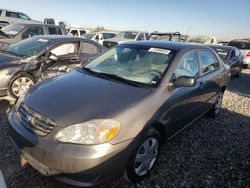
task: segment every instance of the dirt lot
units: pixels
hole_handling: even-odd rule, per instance
[[[217,118],[211,119],[204,118],[195,123],[178,135],[164,146],[158,163],[150,178],[136,185],[131,185],[120,179],[102,186],[103,188],[110,187],[191,187],[250,187],[250,70],[245,70],[240,78],[233,78],[229,87],[225,94],[223,104],[223,110]],[[44,177],[31,167],[20,168],[18,156],[10,142],[8,135],[8,126],[7,122],[6,111],[10,104],[8,100],[0,98],[0,124],[1,128],[0,135],[0,167],[6,179],[8,187],[72,187],[58,182],[51,177]]]

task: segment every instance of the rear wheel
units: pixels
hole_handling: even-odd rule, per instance
[[[128,181],[133,182],[139,181],[143,179],[147,176],[149,175],[155,164],[158,158],[160,150],[161,142],[161,137],[158,131],[152,128],[145,132],[138,140],[135,147],[132,155],[128,163],[127,168],[125,173],[125,177]]]
[[[18,98],[24,93],[33,85],[35,84],[35,80],[31,75],[24,73],[23,73],[14,77],[10,82],[8,90],[10,95],[15,98]]]
[[[218,95],[216,100],[212,108],[209,112],[208,114],[210,118],[211,116],[212,118],[217,116],[219,113],[221,109],[222,105],[224,92],[222,90]]]

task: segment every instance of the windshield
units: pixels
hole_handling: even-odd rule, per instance
[[[92,39],[95,35],[97,33],[86,33],[81,36],[88,39]]]
[[[135,39],[138,33],[139,32],[119,32],[117,35],[117,37],[121,38],[130,39]]]
[[[3,52],[8,52],[14,54],[18,56],[31,56],[36,54],[49,45],[53,44],[54,42],[54,40],[42,38],[36,37],[31,37],[33,38],[26,39],[19,42],[11,45],[4,49]]]
[[[226,59],[229,53],[229,50],[228,49],[220,48],[213,48],[222,59]]]
[[[174,51],[166,49],[143,46],[125,45],[121,45],[123,46],[118,46],[108,51],[97,58],[82,68],[89,69],[93,72],[95,72],[113,75],[120,77],[124,79],[138,83],[149,85],[154,85],[158,83],[161,79],[165,71],[172,61],[175,53]]]
[[[24,29],[25,26],[23,25],[19,25],[13,24],[15,25],[9,25],[5,27],[4,27],[1,29],[4,33],[8,35],[13,36],[17,35],[22,29]]]

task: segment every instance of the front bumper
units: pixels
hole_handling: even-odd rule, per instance
[[[66,183],[81,186],[87,186],[96,185],[105,182],[122,175],[131,152],[130,145],[133,140],[128,140],[118,144],[113,145],[109,143],[105,143],[100,145],[91,146],[71,144],[61,144],[51,137],[52,132],[48,135],[44,137],[41,137],[35,134],[23,126],[18,117],[14,108],[9,115],[9,123],[10,121],[9,132],[10,138],[14,144],[15,147],[22,157],[26,159],[30,165],[46,176],[56,175],[56,178]]]

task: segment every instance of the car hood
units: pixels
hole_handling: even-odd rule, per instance
[[[19,60],[18,57],[16,57],[14,56],[1,53],[0,54],[0,67],[3,67],[10,64],[11,63],[15,63]]]
[[[53,79],[48,80],[37,85],[31,89],[25,99],[24,103],[34,110],[54,121],[60,126],[65,126],[82,122],[99,117],[104,114],[115,112],[116,108],[122,104],[128,104],[136,99],[140,99],[151,91],[150,89],[136,87],[122,83],[108,80],[96,77],[77,71],[73,71],[71,72]]]
[[[119,44],[124,42],[133,41],[133,39],[128,39],[116,37],[114,38],[105,40],[105,41],[116,42]]]

